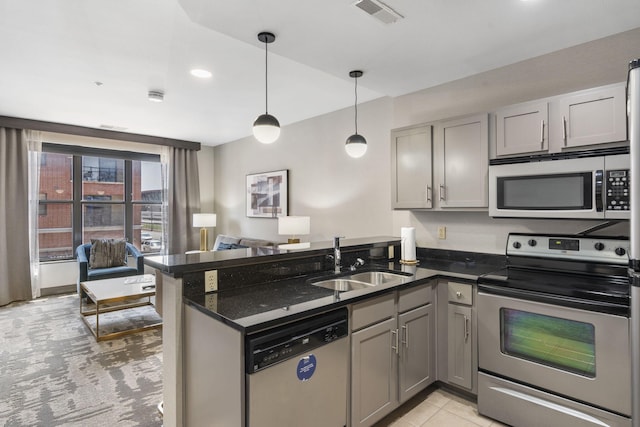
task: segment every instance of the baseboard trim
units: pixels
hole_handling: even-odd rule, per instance
[[[66,285],[53,287],[41,288],[40,292],[42,297],[47,296],[62,294],[77,291],[77,287],[76,283],[71,285]]]

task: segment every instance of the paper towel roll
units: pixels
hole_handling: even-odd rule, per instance
[[[416,261],[416,254],[415,231],[415,227],[401,227],[401,260],[407,262],[412,262]]]

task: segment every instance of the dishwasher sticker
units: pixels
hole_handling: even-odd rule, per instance
[[[306,381],[310,379],[313,375],[315,371],[317,363],[316,358],[313,354],[309,355],[301,358],[298,363],[297,368],[297,376],[300,381]]]

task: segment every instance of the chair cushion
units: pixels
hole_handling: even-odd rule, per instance
[[[92,239],[89,260],[89,268],[92,269],[106,268],[124,266],[127,264],[126,259],[126,241],[123,239]]]
[[[120,267],[115,267],[99,269],[89,270],[87,274],[87,280],[96,280],[127,276],[135,275],[139,274],[135,267],[123,266],[118,266]]]

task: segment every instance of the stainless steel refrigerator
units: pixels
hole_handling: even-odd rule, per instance
[[[631,289],[631,334],[632,392],[632,427],[640,427],[640,59],[630,61],[627,86],[627,100],[628,126],[630,146],[631,203],[629,270]]]

